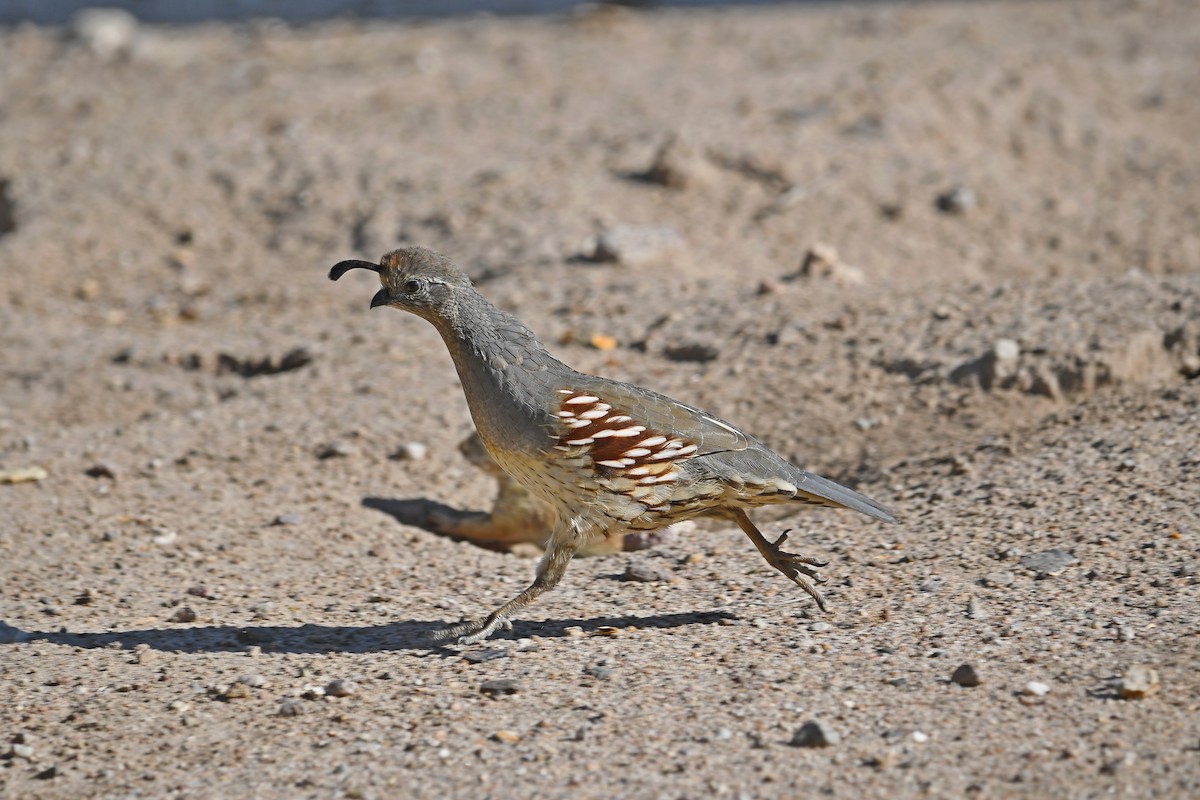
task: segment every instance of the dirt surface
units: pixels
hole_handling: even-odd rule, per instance
[[[0,796],[54,797],[1193,797],[1200,793],[1200,510],[1200,147],[1200,6],[1190,1],[800,6],[704,11],[587,11],[551,18],[145,28],[109,36],[22,27],[0,32],[0,478],[0,540]],[[829,561],[828,616],[766,565],[732,525],[705,522],[650,550],[576,560],[564,582],[494,640],[466,649],[430,645],[427,632],[494,608],[530,579],[533,561],[437,536],[405,521],[426,504],[488,509],[495,484],[456,449],[472,427],[451,363],[432,328],[414,317],[366,308],[375,287],[366,272],[329,284],[325,270],[342,257],[374,258],[403,241],[450,254],[495,302],[517,313],[572,366],[645,385],[735,421],[787,456],[893,506],[902,521],[891,527],[846,512],[766,510],[755,519]],[[822,749],[791,744],[810,720],[839,740]],[[409,443],[426,445],[424,458],[391,458]],[[657,581],[620,580],[630,565]]]

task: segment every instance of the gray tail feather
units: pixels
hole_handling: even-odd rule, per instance
[[[828,501],[830,504],[851,509],[886,522],[896,522],[895,517],[888,509],[875,501],[857,492],[816,474],[803,472],[800,480],[796,481],[798,492]]]

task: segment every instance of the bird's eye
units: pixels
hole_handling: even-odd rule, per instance
[[[403,290],[406,294],[415,294],[421,290],[422,286],[421,281],[413,279],[404,283]]]

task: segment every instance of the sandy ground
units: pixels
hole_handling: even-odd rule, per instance
[[[1200,562],[1200,326],[1200,7],[1189,0],[769,6],[735,11],[594,11],[553,18],[144,28],[112,45],[34,27],[0,31],[0,476],[0,512],[0,795],[7,797],[1192,797],[1200,793]],[[568,364],[660,390],[737,422],[789,457],[895,507],[897,526],[834,511],[759,512],[758,521],[828,560],[830,615],[821,615],[728,524],[704,523],[651,550],[576,560],[562,585],[491,642],[468,648],[432,646],[427,632],[495,607],[530,579],[533,561],[443,538],[406,521],[429,501],[460,509],[488,508],[495,485],[456,449],[472,426],[447,354],[427,323],[386,310],[368,312],[373,276],[324,277],[335,260],[376,257],[402,241],[449,253],[495,302],[518,313]],[[795,731],[815,719],[840,739],[824,749],[792,745]],[[630,564],[661,572],[663,581],[622,581]],[[950,680],[961,664],[975,666],[978,687]],[[419,460],[390,457],[413,441],[429,448]]]

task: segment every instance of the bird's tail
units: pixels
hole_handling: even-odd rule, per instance
[[[851,509],[886,522],[896,522],[895,517],[887,508],[868,497],[828,479],[815,474],[797,470],[800,474],[794,482],[797,488],[797,499],[802,499],[806,496],[822,504]]]

